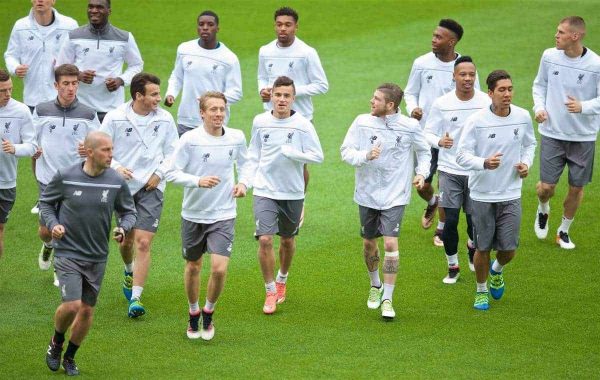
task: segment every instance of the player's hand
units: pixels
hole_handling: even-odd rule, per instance
[[[159,184],[161,180],[159,176],[157,174],[153,173],[147,182],[145,186],[146,191],[150,191],[156,189]]]
[[[2,138],[2,144],[1,142],[2,147],[2,151],[5,153],[11,154],[15,154],[15,148],[13,144],[8,140],[4,138]]]
[[[122,167],[118,167],[116,170],[125,180],[129,180],[133,178],[133,171],[127,168],[120,166]]]
[[[271,92],[272,88],[271,87],[267,87],[260,90],[260,95],[263,103],[264,102],[269,102],[271,99]]]
[[[107,78],[105,81],[106,88],[107,88],[109,92],[113,92],[117,90],[120,87],[124,85],[124,81],[120,78],[119,77],[115,78]]]
[[[120,244],[124,241],[125,237],[125,233],[123,228],[121,227],[115,227],[113,230],[113,238],[116,242]]]
[[[32,158],[37,160],[41,155],[42,155],[43,151],[42,149],[38,147],[36,151],[33,155]]]
[[[52,230],[52,238],[55,239],[60,239],[64,236],[65,232],[65,230],[64,226],[59,224],[59,225],[54,226]]]
[[[91,84],[96,74],[95,70],[83,70],[85,71],[81,71],[78,78],[79,80],[80,81],[87,84]]]
[[[379,143],[373,147],[369,152],[368,151],[366,157],[369,161],[373,160],[378,159],[380,155],[382,150],[381,145],[381,143]]]
[[[165,98],[164,105],[168,107],[170,107],[174,104],[175,100],[175,97],[171,95],[167,95]]]
[[[28,73],[29,65],[25,64],[20,64],[22,65],[17,66],[15,70],[15,72],[16,76],[20,78],[24,78],[27,74]]]
[[[484,164],[484,169],[493,170],[494,170],[500,166],[501,162],[501,157],[504,155],[501,153],[497,153],[485,159]]]
[[[443,148],[449,149],[452,148],[453,144],[453,139],[450,137],[449,132],[446,132],[444,136],[439,140],[438,145],[439,146]]]
[[[581,113],[582,111],[582,107],[581,102],[574,97],[572,96],[567,96],[568,100],[565,104],[567,106],[567,110],[571,113]]]
[[[425,179],[423,175],[417,174],[414,178],[412,184],[413,182],[413,184],[417,190],[421,190],[424,187]]]
[[[204,176],[206,177],[201,177],[198,182],[198,186],[202,188],[212,188],[216,186],[220,183],[220,181],[219,177],[215,176]]]
[[[83,142],[79,142],[78,145],[78,153],[80,157],[87,157],[87,153],[84,145]]]
[[[245,185],[243,183],[239,183],[235,185],[233,191],[233,196],[236,198],[240,198],[245,197],[247,189]]]
[[[520,162],[515,165],[515,166],[520,178],[526,178],[528,175],[528,166],[525,164],[521,162]]]
[[[540,110],[535,113],[535,118],[536,122],[541,123],[545,122],[548,118],[548,115],[546,111],[544,110]]]
[[[410,117],[420,121],[423,115],[423,110],[420,108],[418,107],[412,110]]]

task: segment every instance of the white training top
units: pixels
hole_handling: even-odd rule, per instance
[[[437,58],[432,51],[415,59],[408,80],[404,93],[407,114],[410,116],[413,110],[418,107],[423,110],[423,116],[419,122],[423,128],[429,115],[430,108],[435,99],[455,89],[455,83],[453,78],[454,64],[456,60],[461,56],[457,52],[455,60],[448,62],[444,62]],[[479,79],[476,75],[475,88],[479,90]]]
[[[369,114],[363,114],[358,116],[351,125],[340,149],[342,160],[356,167],[354,201],[361,206],[382,210],[409,203],[411,195],[413,170],[425,178],[429,175],[431,155],[429,146],[426,141],[418,121],[397,113],[383,117],[376,117]],[[367,155],[375,145],[380,145],[382,149],[379,158],[369,161]],[[416,152],[417,166],[414,166],[414,158]]]
[[[493,203],[517,199],[521,197],[522,181],[514,165],[521,162],[525,164],[531,169],[535,152],[536,142],[531,119],[528,111],[511,104],[509,116],[503,117],[497,116],[487,107],[470,116],[467,120],[458,146],[457,163],[470,171],[469,182],[470,195],[473,200]],[[500,166],[494,170],[483,169],[485,159],[497,153],[503,153]]]
[[[13,27],[6,52],[4,54],[7,69],[11,75],[15,75],[16,67],[22,64],[29,65],[28,71],[24,79],[23,100],[28,106],[33,107],[42,102],[49,101],[55,98],[57,94],[54,84],[55,80],[54,73],[54,65],[62,45],[68,36],[68,32],[78,27],[77,23],[74,19],[62,15],[53,8],[54,22],[48,26],[42,26],[37,23],[31,9],[29,15],[18,20]]]
[[[236,103],[242,98],[242,84],[240,64],[236,55],[220,41],[216,49],[205,49],[200,46],[197,39],[180,44],[177,49],[177,54],[174,68],[169,79],[166,96],[171,95],[175,97],[182,91],[182,96],[177,115],[178,124],[194,127],[201,125],[202,121],[200,114],[198,98],[208,91],[218,91],[224,93],[227,100],[228,109],[227,116],[229,116],[229,105]]]
[[[538,131],[542,135],[556,139],[568,141],[595,141],[600,127],[600,57],[588,48],[583,56],[575,58],[570,58],[561,50],[551,48],[544,51],[541,60],[538,72],[533,84],[534,111],[546,110],[549,118],[544,122],[539,124]],[[569,95],[581,101],[582,113],[569,113],[565,104]]]
[[[223,136],[213,136],[207,133],[203,126],[182,135],[173,154],[167,180],[184,187],[184,192],[181,215],[183,219],[196,223],[210,224],[219,221],[231,219],[236,217],[236,201],[232,194],[235,183],[234,172],[234,164],[237,169],[238,178],[247,156],[246,140],[242,131],[223,126]],[[218,176],[221,182],[213,188],[200,188],[198,184],[201,177]]]
[[[469,175],[469,171],[458,165],[456,161],[457,147],[463,132],[463,128],[468,117],[481,109],[489,106],[491,102],[490,97],[485,93],[475,89],[474,97],[466,101],[460,100],[456,95],[456,91],[452,91],[436,99],[430,109],[429,117],[427,119],[424,132],[428,143],[434,148],[439,149],[438,164],[438,170],[448,173],[458,175]],[[440,140],[447,132],[453,140],[453,146],[449,149],[440,147],[438,144]]]
[[[17,157],[31,156],[35,153],[37,146],[35,139],[35,133],[33,125],[32,118],[29,108],[24,104],[13,99],[10,99],[5,107],[0,107],[0,127],[2,131],[2,139],[10,141],[14,146],[15,150],[15,154],[6,153],[0,148],[0,189],[8,189],[16,187],[17,171]]]
[[[150,113],[151,117],[147,121],[146,125],[139,125],[138,121],[143,119],[137,118],[132,107],[132,101],[123,104],[116,109],[107,113],[104,119],[100,130],[110,135],[113,141],[113,160],[110,166],[114,168],[124,167],[133,171],[133,178],[128,181],[129,189],[133,195],[143,188],[152,175],[156,174],[161,180],[158,189],[164,192],[166,184],[165,178],[170,166],[169,160],[178,140],[177,130],[173,119],[170,113],[161,108]]]
[[[276,40],[260,48],[259,52],[258,75],[258,90],[272,86],[275,79],[281,76],[287,76],[293,80],[296,88],[296,99],[294,103],[294,109],[309,120],[313,120],[313,106],[310,96],[327,93],[329,86],[327,79],[316,50],[305,43],[296,36],[294,42],[288,47],[279,47]],[[263,103],[265,110],[272,110],[271,102]]]
[[[295,200],[304,199],[304,187],[303,166],[307,163],[321,163],[324,158],[320,142],[312,123],[297,112],[285,119],[278,119],[272,115],[270,110],[254,117],[248,152],[248,160],[242,171],[239,182],[245,184],[247,188],[254,186],[254,195],[280,200]]]

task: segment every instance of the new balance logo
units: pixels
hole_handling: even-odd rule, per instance
[[[57,34],[55,37],[56,41],[58,42],[60,39],[62,35],[63,34]]]
[[[230,252],[232,251],[232,243],[229,243],[228,248],[227,246],[227,251]]]
[[[490,134],[489,134],[488,138],[490,139],[494,139],[496,136],[496,134],[494,133]]]
[[[451,122],[456,122],[458,120],[457,116],[455,116],[451,118]]]
[[[394,227],[393,232],[399,232],[399,224],[397,224],[395,228]]]
[[[205,153],[203,156],[203,162],[207,162],[210,156],[210,153]]]
[[[263,137],[263,141],[265,144],[268,140],[270,136],[269,134],[265,134]]]
[[[579,73],[578,78],[577,84],[582,84],[583,78],[584,78],[584,74],[580,74]]]
[[[555,71],[554,70],[553,75],[559,75],[559,71]]]
[[[76,190],[73,192],[73,196],[81,197],[80,196],[82,195],[82,191],[80,190]]]
[[[152,225],[153,228],[158,228],[159,223],[159,219],[155,219],[154,223]]]
[[[103,190],[100,202],[102,203],[106,203],[108,202],[108,198],[109,190]]]
[[[213,74],[216,74],[218,69],[219,65],[215,64],[214,66],[213,64],[212,71],[211,73]]]
[[[186,68],[189,68],[192,64],[193,62],[192,61],[188,61],[186,64]]]
[[[33,41],[34,40],[34,36],[32,36],[28,37],[28,39],[29,41]]]
[[[268,72],[271,72],[273,65],[271,62],[270,64],[268,64],[267,68]]]
[[[427,81],[427,83],[430,83],[433,78],[433,77],[434,76],[430,75],[426,77]]]
[[[375,136],[371,136],[370,139],[369,138],[371,144],[372,144],[377,140],[377,136],[373,135]]]
[[[289,134],[288,132],[286,143],[290,144],[291,142],[292,144],[292,140],[293,138],[294,132],[290,132]]]

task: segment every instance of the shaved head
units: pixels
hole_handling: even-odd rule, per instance
[[[89,133],[88,133],[84,141],[84,145],[85,149],[96,149],[99,145],[107,140],[110,142],[112,141],[111,137],[107,134],[103,132],[97,131],[93,131]]]

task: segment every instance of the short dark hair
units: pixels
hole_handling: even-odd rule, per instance
[[[197,22],[199,21],[200,17],[205,16],[210,16],[214,17],[216,24],[219,25],[219,18],[217,14],[214,11],[210,10],[205,10],[198,15]]]
[[[132,78],[130,86],[130,93],[133,100],[136,98],[136,93],[141,93],[139,94],[145,95],[145,88],[146,84],[151,83],[158,85],[160,85],[160,79],[156,76],[152,74],[143,72],[137,74]]]
[[[454,67],[457,67],[459,64],[467,62],[471,63],[475,64],[474,63],[471,57],[464,55],[466,56],[461,56],[455,60]]]
[[[59,66],[54,70],[55,78],[55,82],[59,84],[60,78],[60,77],[65,76],[74,76],[78,77],[80,73],[78,67],[72,64],[63,64]]]
[[[297,23],[299,19],[299,15],[298,14],[293,8],[289,7],[282,7],[278,9],[277,9],[274,14],[274,20],[275,20],[280,16],[289,16],[293,18],[296,23]]]
[[[6,70],[2,69],[0,69],[0,82],[5,82],[9,80],[10,78],[10,76]]]
[[[295,94],[296,92],[294,81],[290,78],[286,76],[279,76],[274,82],[272,88],[273,90],[278,87],[283,87],[292,86]]]
[[[507,71],[503,70],[493,70],[488,76],[486,80],[486,83],[488,87],[488,90],[492,91],[496,88],[497,82],[504,79],[508,79],[512,81],[510,74]]]
[[[585,22],[583,18],[579,16],[569,16],[562,19],[561,20],[559,24],[567,23],[571,27],[579,31],[580,31],[581,34],[585,35],[586,30],[586,26]]]
[[[456,21],[452,19],[441,19],[438,25],[438,26],[442,27],[451,31],[456,35],[457,39],[457,41],[460,41],[463,35],[464,31],[462,26]]]
[[[384,83],[379,85],[376,90],[382,92],[384,95],[384,99],[386,102],[393,102],[395,111],[397,110],[402,100],[404,94],[402,89],[397,85],[393,83]]]
[[[225,105],[227,105],[227,100],[224,94],[220,92],[216,91],[206,91],[199,99],[200,109],[205,111],[207,101],[212,98],[221,99],[225,102]]]

